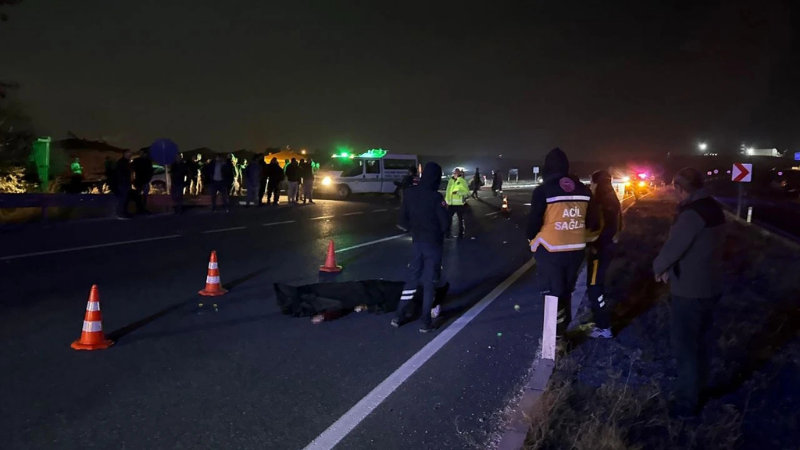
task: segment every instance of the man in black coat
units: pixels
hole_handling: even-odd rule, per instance
[[[131,198],[131,187],[132,177],[131,158],[132,154],[130,150],[125,150],[122,157],[118,160],[113,170],[113,182],[111,186],[112,192],[117,198],[117,218],[125,220],[130,218],[127,209],[129,201]]]
[[[391,322],[392,326],[399,327],[405,319],[407,311],[420,283],[423,288],[423,306],[420,319],[421,323],[419,331],[424,334],[433,330],[431,313],[437,288],[441,286],[441,268],[445,234],[450,225],[446,202],[438,190],[441,181],[442,169],[437,163],[429,162],[425,167],[418,185],[406,189],[404,193],[399,227],[411,232],[414,253],[410,266],[409,278],[404,286],[396,317]]]
[[[277,159],[273,157],[270,162],[267,169],[268,178],[267,191],[267,205],[269,205],[273,199],[275,205],[279,205],[280,185],[284,178],[284,170],[281,168]]]
[[[231,162],[225,158],[223,154],[217,154],[216,158],[204,168],[207,177],[211,184],[211,189],[212,211],[216,211],[217,194],[221,194],[223,207],[227,212],[229,209],[229,193],[234,180],[234,170]]]

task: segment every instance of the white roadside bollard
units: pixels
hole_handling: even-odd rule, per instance
[[[558,298],[554,296],[546,295],[544,298],[544,318],[542,340],[542,353],[541,358],[555,361],[556,345],[556,332],[557,320]]]

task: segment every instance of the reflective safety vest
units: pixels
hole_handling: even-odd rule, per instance
[[[455,206],[465,205],[466,199],[470,194],[469,187],[464,177],[453,178],[449,177],[445,195],[445,201],[448,205]]]
[[[531,251],[535,251],[541,244],[548,252],[559,252],[583,250],[586,246],[586,218],[591,194],[587,192],[570,195],[553,195],[546,198],[547,203],[541,229],[534,239],[530,243]]]

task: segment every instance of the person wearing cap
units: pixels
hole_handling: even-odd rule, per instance
[[[595,326],[589,333],[590,338],[612,338],[610,318],[607,301],[604,296],[605,275],[612,259],[615,245],[622,227],[622,216],[620,202],[613,188],[610,174],[606,171],[602,170],[592,173],[590,188],[592,192],[592,197],[589,203],[589,210],[593,211],[598,220],[593,224],[591,229],[587,228],[587,276],[586,282],[589,299],[593,314]]]
[[[458,238],[463,240],[465,231],[465,223],[464,216],[466,207],[466,200],[470,195],[470,190],[463,173],[459,168],[454,168],[452,177],[448,181],[445,194],[445,200],[448,206],[449,223],[451,224],[446,233],[446,238],[452,237],[451,233],[452,221],[453,216],[456,215],[458,222]]]
[[[557,302],[556,335],[557,341],[562,339],[571,320],[571,298],[585,255],[587,222],[592,223],[593,217],[587,217],[591,191],[576,177],[569,174],[569,162],[565,153],[560,148],[555,148],[546,155],[543,171],[544,182],[534,189],[526,234],[537,265],[536,278],[537,288],[546,303]]]
[[[709,334],[713,321],[714,309],[722,294],[722,262],[725,239],[725,216],[721,207],[704,188],[703,175],[694,168],[684,168],[677,173],[673,181],[673,188],[679,202],[677,217],[670,230],[668,239],[653,262],[653,269],[656,281],[669,284],[671,296],[671,320],[670,324],[673,352],[677,362],[677,378],[674,388],[675,397],[670,406],[672,415],[678,417],[692,417],[699,411],[699,398],[707,382],[709,371]]]

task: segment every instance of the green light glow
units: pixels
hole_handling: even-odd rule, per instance
[[[387,151],[380,148],[376,148],[378,149],[371,149],[366,152],[359,155],[359,157],[364,158],[381,158],[385,156],[388,152]]]

